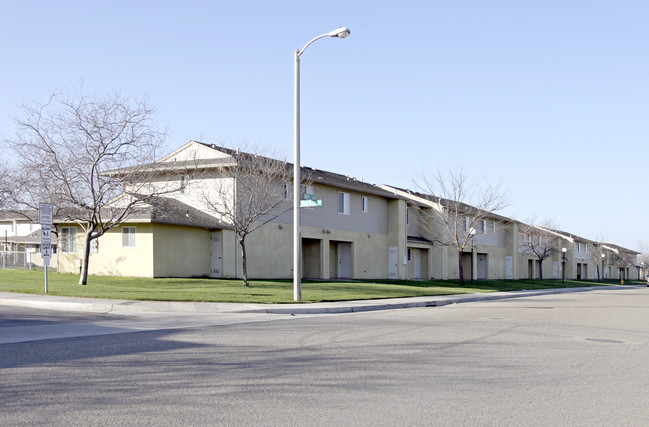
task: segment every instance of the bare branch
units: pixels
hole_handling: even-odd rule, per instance
[[[460,283],[463,284],[462,253],[473,237],[483,231],[481,224],[487,220],[499,222],[503,219],[494,214],[508,205],[507,201],[498,184],[494,185],[486,182],[479,184],[470,180],[464,168],[460,166],[456,169],[445,172],[439,171],[431,177],[422,172],[415,184],[419,190],[426,194],[426,198],[435,204],[435,208],[426,208],[422,213],[422,226],[429,228],[441,227],[443,231],[440,239],[445,245],[453,246],[457,249],[459,258],[458,263]]]
[[[133,99],[122,97],[118,92],[111,95],[87,95],[81,85],[66,91],[52,94],[45,104],[22,104],[20,108],[21,116],[15,119],[18,129],[16,137],[8,142],[19,159],[13,177],[16,187],[9,197],[14,205],[36,209],[39,202],[51,202],[55,208],[55,215],[62,220],[76,223],[84,230],[86,247],[80,283],[86,284],[89,245],[90,241],[99,237],[111,228],[121,225],[147,197],[156,196],[159,192],[142,192],[146,197],[135,197],[138,190],[160,178],[160,173],[144,166],[156,160],[158,150],[164,142],[166,135],[156,127],[153,121],[154,110],[147,105],[146,99]],[[132,167],[132,174],[111,174],[106,172]],[[118,198],[124,191],[133,196],[128,201]]]
[[[202,187],[197,184],[195,188],[210,211],[232,226],[239,240],[242,250],[244,285],[247,285],[247,262],[245,246],[247,236],[265,224],[273,220],[282,214],[292,209],[292,204],[285,196],[292,194],[286,187],[292,180],[292,170],[289,164],[264,155],[247,153],[241,151],[227,150],[234,159],[234,164],[223,168],[218,171],[208,170],[201,177],[200,173],[195,177],[197,181],[207,182],[211,184]]]

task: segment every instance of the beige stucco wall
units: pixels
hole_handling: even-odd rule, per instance
[[[140,277],[153,277],[153,261],[152,254],[154,229],[152,224],[126,224],[136,228],[136,247],[122,247],[122,227],[113,228],[98,239],[98,253],[90,253],[89,274],[96,275],[106,275]],[[77,247],[82,254],[82,241]]]
[[[79,227],[75,225],[65,224],[58,224],[59,235],[57,243],[58,251],[58,264],[59,272],[63,273],[80,274],[80,266],[81,252],[83,248],[83,230]],[[77,252],[73,253],[66,253],[62,252],[62,247],[60,237],[60,231],[62,227],[75,227],[77,235]]]
[[[136,248],[122,248],[122,227],[111,229],[98,239],[98,252],[90,254],[88,270],[90,275],[103,275],[145,277],[153,277],[152,258],[152,224],[147,224],[130,225],[136,227]],[[59,250],[59,272],[78,274],[80,270],[81,260],[83,252],[83,230],[77,226],[77,253],[64,253]],[[61,226],[72,227],[72,225],[59,225],[59,230]]]
[[[308,253],[303,254],[303,258],[312,260],[319,254],[319,267],[302,268],[305,272],[311,272],[317,271],[322,279],[336,278],[335,265],[336,261],[335,246],[336,242],[350,242],[352,246],[352,277],[361,279],[388,278],[388,249],[390,238],[387,234],[358,232],[330,229],[325,229],[318,227],[306,227],[301,227],[302,239],[310,239]],[[248,273],[250,278],[280,278],[287,279],[292,277],[293,259],[293,230],[292,225],[269,223],[247,236],[246,243],[248,259]],[[241,274],[241,257],[238,251],[238,278]]]
[[[210,230],[198,228],[168,225],[141,224],[125,224],[125,226],[136,227],[136,247],[122,247],[122,226],[110,230],[98,239],[98,252],[90,254],[89,275],[103,275],[137,277],[196,277],[209,276],[211,263]],[[80,261],[83,251],[83,236],[81,228],[77,228],[77,253],[59,253],[59,272],[79,274]]]
[[[271,222],[254,231],[246,239],[248,278],[288,278],[292,277],[293,254],[293,229],[291,225],[287,225]],[[241,278],[242,270],[241,253],[240,245],[236,244],[237,266],[238,264],[237,276]]]
[[[154,262],[153,269],[154,277],[204,277],[209,276],[211,263],[211,242],[210,237],[211,233],[209,229],[168,225],[155,225],[155,230],[152,249]]]
[[[388,246],[393,246],[398,248],[398,279],[405,279],[407,274],[407,266],[403,264],[402,260],[407,254],[407,247],[406,200],[390,200],[388,212],[389,218],[388,228],[389,232],[388,239]],[[388,277],[386,273],[386,278]]]

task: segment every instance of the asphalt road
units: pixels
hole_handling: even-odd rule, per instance
[[[81,332],[72,337],[0,344],[0,425],[412,425],[626,425],[649,426],[649,288],[630,288],[452,305],[443,307],[318,316],[264,317],[227,324],[193,325],[178,329],[168,328],[174,319],[166,319],[157,330],[149,318],[149,330],[86,336]],[[0,336],[15,327],[59,326],[119,322],[126,319],[107,316],[52,313],[0,307]]]

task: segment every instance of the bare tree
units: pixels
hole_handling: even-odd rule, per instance
[[[596,267],[598,282],[602,280],[603,276],[603,272],[600,267],[604,258],[606,254],[606,249],[604,248],[603,237],[600,236],[600,239],[596,242],[591,242],[587,244],[587,252],[590,258],[594,263]]]
[[[432,196],[427,197],[437,203],[437,208],[421,210],[423,219],[421,223],[423,227],[435,228],[440,225],[443,230],[439,240],[442,244],[455,247],[458,254],[458,271],[460,285],[464,285],[462,254],[470,241],[477,234],[482,232],[482,221],[495,218],[494,212],[504,209],[508,204],[499,184],[495,185],[485,182],[478,184],[470,180],[463,167],[459,166],[454,170],[450,170],[445,174],[440,171],[428,178],[423,172],[415,183],[420,190]]]
[[[543,261],[558,251],[558,243],[559,237],[552,230],[556,230],[556,226],[551,220],[546,220],[542,226],[535,225],[533,219],[527,222],[519,224],[519,247],[522,253],[536,256],[540,265],[540,271],[539,278],[543,280],[542,267]]]
[[[5,209],[10,206],[14,187],[11,176],[11,172],[5,163],[0,163],[0,209]]]
[[[234,228],[241,250],[243,269],[243,285],[248,287],[248,264],[246,248],[246,238],[253,232],[282,214],[292,209],[292,205],[289,201],[292,193],[290,186],[293,176],[292,165],[261,155],[219,148],[234,158],[234,163],[223,167],[216,172],[218,176],[205,176],[207,185],[197,189],[208,209]],[[214,171],[206,171],[205,174],[214,174]]]
[[[646,280],[649,276],[649,249],[644,242],[639,242],[638,246],[640,254],[637,257],[637,261],[640,268],[643,273],[643,276]]]
[[[158,195],[150,189],[150,180],[157,172],[146,165],[156,160],[158,150],[165,141],[165,133],[157,128],[153,120],[154,110],[148,106],[146,99],[129,99],[116,93],[111,95],[87,95],[80,86],[52,94],[46,103],[21,104],[19,117],[15,119],[17,127],[16,137],[8,142],[18,158],[13,177],[14,188],[10,196],[15,205],[36,209],[40,201],[54,204],[55,214],[61,221],[75,223],[83,229],[83,253],[79,284],[87,285],[90,243],[112,228],[120,226],[149,197]],[[129,174],[105,174],[111,170],[120,170],[129,169]]]
[[[627,268],[634,265],[637,256],[621,248],[617,248],[615,252],[614,261],[619,270],[621,283],[623,283],[625,279],[630,279],[627,276]]]

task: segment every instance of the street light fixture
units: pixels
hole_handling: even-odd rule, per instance
[[[350,34],[350,30],[345,27],[340,27],[334,30],[316,37],[311,40],[300,50],[295,50],[294,63],[294,165],[293,198],[293,223],[294,227],[293,240],[293,263],[294,301],[301,301],[301,247],[300,214],[299,209],[301,180],[300,173],[300,69],[299,65],[300,57],[310,44],[321,38],[328,37],[347,38]]]
[[[567,248],[564,247],[561,249],[562,253],[562,283],[565,283],[565,265],[567,260],[566,256]]]
[[[471,237],[471,286],[473,286],[474,280],[474,237],[476,233],[476,229],[472,227],[471,227],[469,231],[469,233]]]

